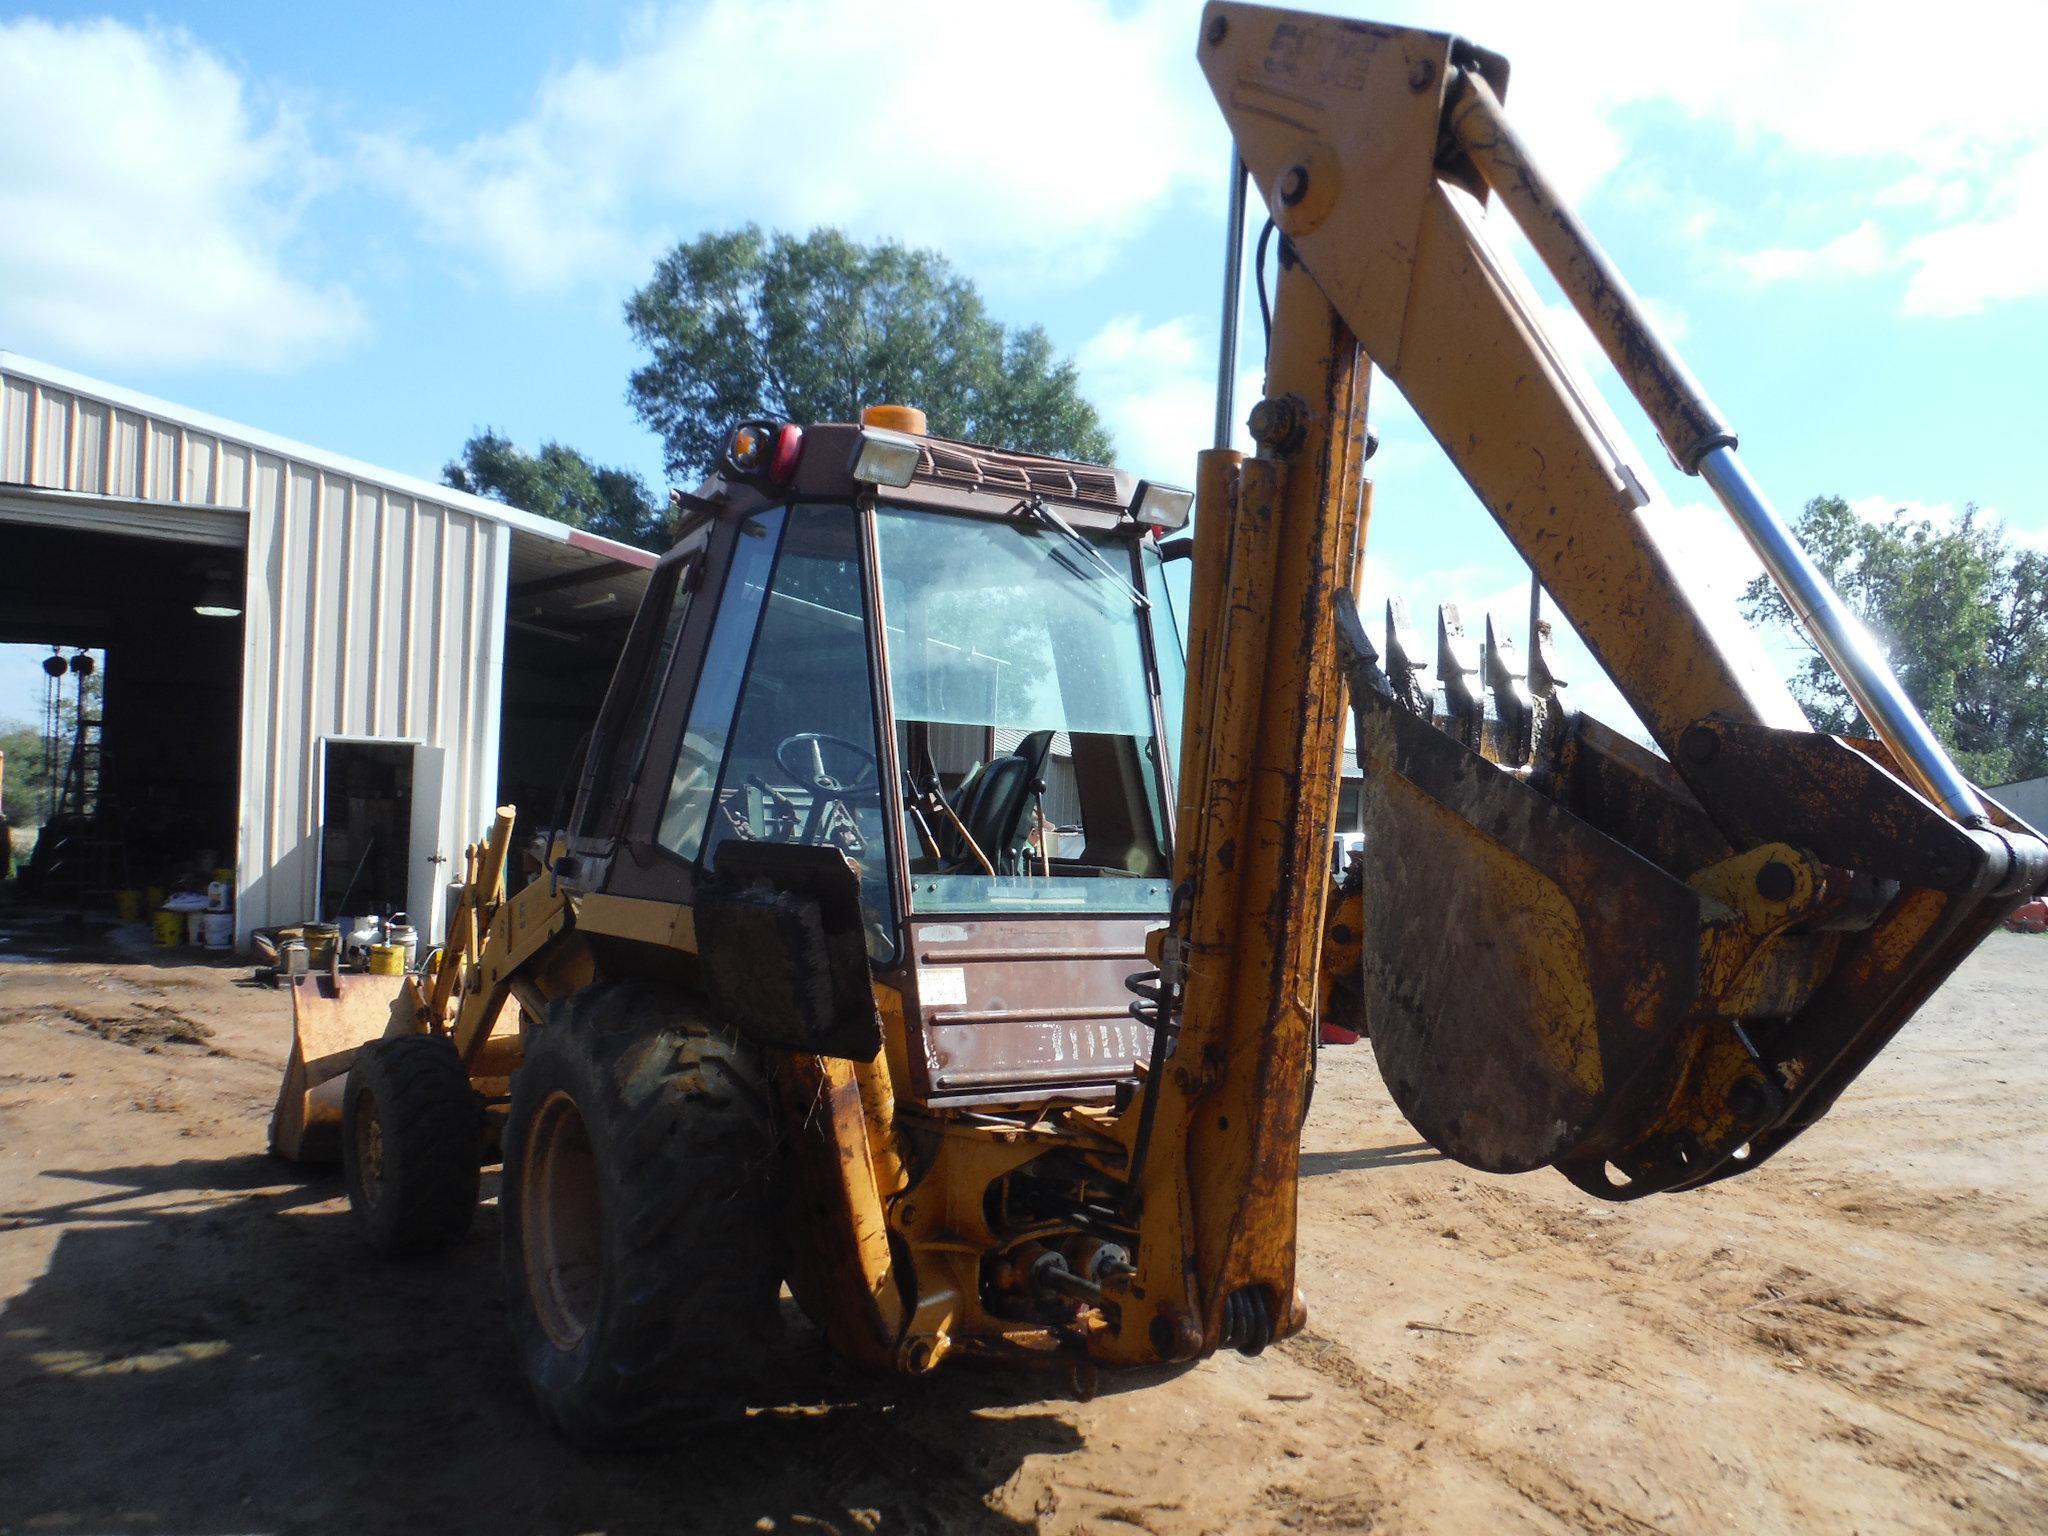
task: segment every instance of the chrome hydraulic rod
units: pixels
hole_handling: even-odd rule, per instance
[[[1227,204],[1225,266],[1220,331],[1216,403],[1213,446],[1219,449],[1231,448],[1234,430],[1234,391],[1238,354],[1238,322],[1242,291],[1243,245],[1245,227],[1248,171],[1234,144],[1231,151],[1230,191]]]
[[[1735,434],[1681,360],[1660,335],[1622,274],[1534,161],[1488,84],[1476,71],[1463,71],[1449,110],[1449,123],[1458,143],[1543,261],[1646,413],[1670,456],[1687,474],[1696,473],[1700,457],[1712,447],[1735,442]]]
[[[1489,86],[1475,71],[1465,71],[1449,113],[1452,132],[1490,189],[1496,194],[1580,314],[1682,470],[1705,478],[1867,720],[1917,786],[1963,825],[1982,824],[1984,807],[1899,683],[1882,650],[1816,567],[1740,461],[1734,432],[1662,337],[1618,270],[1537,166]]]
[[[1886,657],[1864,625],[1845,606],[1746,469],[1733,446],[1721,446],[1702,456],[1698,471],[1729,513],[1863,714],[1925,792],[1963,825],[1982,824],[1985,813],[1976,795],[1901,686]]]

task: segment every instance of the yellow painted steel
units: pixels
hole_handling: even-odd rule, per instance
[[[1686,724],[1710,715],[1799,729],[1805,718],[1734,613],[1705,592],[1699,572],[1665,552],[1645,510],[1651,496],[1548,340],[1535,305],[1481,230],[1474,198],[1439,177],[1436,148],[1455,41],[1447,34],[1381,27],[1257,6],[1211,3],[1200,60],[1251,174],[1308,271],[1381,369],[1397,384],[1667,753]],[[1311,190],[1290,204],[1297,172]],[[1484,194],[1484,184],[1468,173],[1469,191]]]
[[[1231,449],[1209,449],[1198,455],[1186,648],[1186,673],[1190,678],[1214,676],[1231,528],[1243,455]],[[1205,691],[1190,686],[1184,693],[1176,827],[1176,873],[1185,879],[1201,840],[1203,811],[1207,801],[1211,712]]]
[[[1309,616],[1328,613],[1335,591],[1351,581],[1361,514],[1368,370],[1355,337],[1303,270],[1283,266],[1276,294],[1266,385],[1267,398],[1301,400],[1301,448],[1281,451],[1287,471],[1284,493],[1269,535],[1276,548],[1264,655],[1251,658],[1264,680],[1250,758],[1244,823],[1232,863],[1238,880],[1229,1010],[1213,1043],[1188,1030],[1183,1048],[1220,1051],[1226,1064],[1222,1083],[1191,1119],[1184,1153],[1196,1202],[1195,1243],[1203,1281],[1206,1335],[1218,1338],[1225,1296],[1248,1285],[1266,1290],[1280,1334],[1299,1326],[1294,1283],[1295,1194],[1322,921],[1322,900],[1335,812],[1344,694],[1331,628]],[[1203,888],[1197,883],[1195,923],[1200,923]],[[1214,846],[1204,857],[1219,862],[1225,850]]]
[[[1276,1334],[1292,1331],[1305,1316],[1294,1287],[1294,1200],[1344,702],[1329,628],[1295,618],[1325,611],[1335,588],[1349,583],[1359,547],[1367,371],[1353,335],[1300,269],[1283,269],[1277,293],[1266,389],[1296,427],[1286,441],[1234,466],[1214,453],[1202,457],[1203,518],[1228,509],[1227,537],[1209,532],[1212,587],[1199,649],[1191,645],[1184,784],[1193,812],[1176,853],[1177,881],[1192,893],[1166,949],[1186,968],[1179,1040],[1166,1072],[1142,1089],[1159,1099],[1142,1189],[1138,1267],[1129,1289],[1159,1321],[1156,1341],[1130,1327],[1100,1345],[1106,1359],[1140,1358],[1166,1340],[1169,1354],[1195,1354],[1223,1342],[1227,1298],[1241,1289],[1261,1292]],[[1135,1143],[1144,1117],[1132,1113],[1118,1129]],[[1224,498],[1220,483],[1236,468],[1236,497]]]
[[[344,1085],[354,1055],[364,1045],[395,1032],[410,1032],[409,1011],[402,1005],[402,982],[399,978],[326,970],[291,979],[293,1041],[270,1124],[269,1141],[272,1152],[291,1161],[338,1162]]]

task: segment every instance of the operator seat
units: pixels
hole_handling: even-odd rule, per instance
[[[970,835],[1001,874],[1016,873],[1023,861],[1022,816],[1032,793],[1043,789],[1042,778],[1054,731],[1042,730],[1023,736],[1012,753],[993,758],[975,781],[968,802],[959,812]]]

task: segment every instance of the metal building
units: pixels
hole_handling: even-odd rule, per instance
[[[2048,827],[2048,775],[1989,788],[1988,793],[2013,814],[2037,828]]]
[[[434,941],[463,844],[478,836],[501,799],[543,819],[608,680],[615,651],[655,557],[518,510],[0,352],[0,640],[100,647],[107,653],[104,737],[122,805],[121,881],[143,882],[136,860],[174,863],[200,837],[235,871],[237,944],[254,928],[403,903]]]

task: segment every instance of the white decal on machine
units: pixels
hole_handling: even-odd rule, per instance
[[[965,971],[963,967],[923,967],[919,972],[919,997],[924,1007],[964,1006],[966,1002]]]

